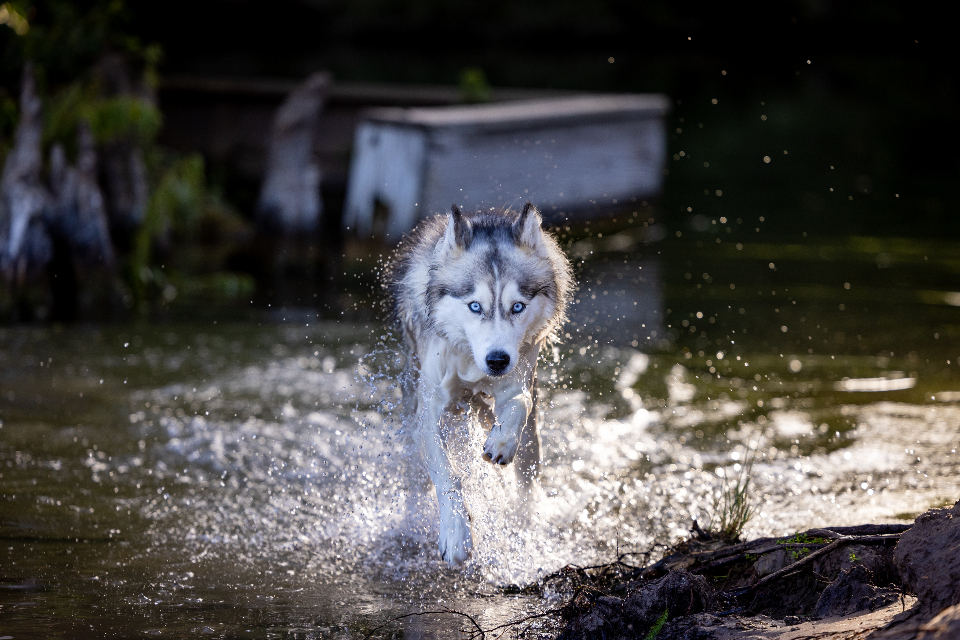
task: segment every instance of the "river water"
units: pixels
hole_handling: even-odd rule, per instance
[[[736,476],[747,458],[753,458],[751,494],[758,508],[744,535],[779,535],[814,526],[903,521],[960,496],[960,289],[955,246],[872,241],[771,246],[696,241],[637,246],[639,234],[582,240],[569,250],[589,260],[578,267],[581,285],[565,342],[541,358],[544,458],[543,495],[536,500],[517,497],[510,473],[479,461],[481,434],[472,429],[457,452],[474,521],[475,554],[462,569],[449,569],[437,558],[435,498],[397,413],[396,344],[375,319],[320,320],[308,309],[279,309],[262,322],[205,321],[86,326],[11,326],[0,328],[0,638],[112,637],[343,638],[387,638],[458,638],[466,618],[439,614],[393,617],[448,608],[471,614],[486,629],[550,605],[525,587],[565,565],[612,561],[620,553],[654,551],[684,536],[694,519],[708,524],[725,477]]]

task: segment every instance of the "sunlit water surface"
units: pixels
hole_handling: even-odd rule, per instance
[[[745,535],[777,535],[813,526],[902,521],[960,494],[960,385],[956,336],[931,337],[935,327],[957,328],[941,318],[916,330],[929,336],[927,351],[894,352],[844,347],[832,330],[817,350],[770,342],[780,331],[739,340],[744,311],[722,299],[713,311],[663,309],[663,292],[636,279],[611,293],[627,301],[625,314],[612,319],[640,332],[603,341],[591,327],[591,290],[582,287],[570,339],[542,357],[544,470],[542,498],[517,496],[511,473],[480,462],[482,435],[474,428],[454,435],[469,444],[455,448],[473,518],[476,551],[463,569],[449,569],[438,559],[435,497],[396,409],[396,345],[376,323],[229,324],[2,328],[0,336],[0,635],[6,638],[101,637],[359,638],[397,615],[450,608],[469,613],[486,629],[542,607],[543,601],[521,588],[568,564],[609,562],[620,553],[654,551],[685,536],[693,519],[707,525],[723,482],[752,457],[752,493],[759,509]],[[388,623],[374,637],[459,638],[464,618],[430,614]],[[629,318],[631,295],[658,309],[657,317]],[[868,338],[872,317],[864,312],[852,320]]]

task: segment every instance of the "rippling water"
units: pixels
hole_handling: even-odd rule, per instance
[[[653,551],[684,536],[693,519],[709,523],[724,475],[736,474],[748,455],[755,457],[752,491],[759,509],[746,535],[779,534],[818,525],[902,520],[960,495],[960,346],[960,323],[950,305],[888,307],[880,318],[863,297],[840,313],[824,295],[744,302],[717,296],[683,297],[690,285],[661,276],[662,263],[647,261],[605,272],[601,262],[586,273],[569,340],[540,362],[544,397],[544,496],[526,503],[515,494],[511,473],[479,461],[482,434],[471,429],[456,459],[470,479],[465,488],[474,519],[476,552],[463,570],[450,570],[437,558],[435,498],[397,413],[395,345],[377,323],[195,324],[83,327],[10,327],[0,329],[0,633],[3,637],[219,637],[358,638],[397,615],[449,607],[469,613],[487,628],[544,605],[522,588],[570,562],[583,565],[612,560],[619,553]],[[457,617],[431,615],[406,618],[378,630],[377,637],[459,638]],[[623,278],[633,268],[654,278]],[[596,294],[618,301],[603,307]]]

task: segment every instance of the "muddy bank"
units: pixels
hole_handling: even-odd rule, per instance
[[[736,638],[792,639],[797,638],[867,638],[888,640],[960,638],[960,501],[952,507],[930,510],[911,524],[818,528],[783,538],[764,538],[737,544],[715,538],[694,524],[691,538],[671,549],[659,562],[643,565],[634,561],[636,554],[625,554],[614,563],[591,567],[566,567],[540,584],[543,596],[561,597],[563,604],[541,617],[518,621],[514,628],[523,637],[555,637],[562,640],[591,639],[702,640]]]

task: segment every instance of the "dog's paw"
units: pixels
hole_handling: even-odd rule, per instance
[[[442,558],[451,566],[459,566],[468,559],[472,551],[472,533],[469,518],[463,510],[455,509],[442,511],[440,526],[439,545]]]
[[[495,427],[491,431],[485,443],[482,456],[485,461],[501,465],[506,465],[511,463],[516,455],[518,449],[519,443],[518,439],[514,437],[507,437],[503,435],[502,429]]]

